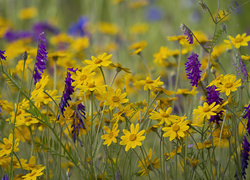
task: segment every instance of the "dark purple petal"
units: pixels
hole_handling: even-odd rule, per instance
[[[192,52],[189,58],[188,57],[188,62],[185,63],[187,78],[191,80],[191,82],[192,86],[196,86],[197,88],[198,84],[198,83],[201,77],[200,73],[201,73],[200,69],[199,69],[201,65],[198,59],[198,55]]]
[[[6,60],[6,56],[4,56],[5,52],[5,50],[3,51],[0,50],[0,59],[7,61]]]
[[[183,24],[182,23],[180,27],[183,32],[186,37],[187,35],[187,39],[189,42],[189,44],[193,44],[193,36],[191,31],[188,27]]]

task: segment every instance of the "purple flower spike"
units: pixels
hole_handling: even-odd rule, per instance
[[[250,136],[250,104],[246,107],[244,107],[246,113],[243,117],[245,120],[247,118],[248,119],[247,126],[247,131]]]
[[[65,110],[65,107],[69,106],[69,105],[68,101],[72,99],[71,98],[70,96],[74,93],[74,86],[72,86],[72,82],[74,82],[74,81],[71,77],[71,73],[69,71],[73,72],[77,72],[76,71],[78,68],[75,70],[72,69],[74,68],[68,68],[67,76],[65,80],[65,86],[62,97],[61,98],[61,102],[59,104],[60,112],[58,116],[58,120],[59,119],[61,112],[64,117],[64,115],[63,114]]]
[[[185,63],[187,78],[191,80],[191,82],[192,86],[196,86],[197,88],[198,84],[198,83],[201,77],[200,73],[201,73],[200,69],[199,69],[201,65],[198,59],[198,55],[192,52],[189,58],[188,57],[188,62]]]
[[[223,99],[221,97],[220,99],[220,94],[217,90],[216,92],[216,86],[212,85],[214,86],[209,86],[207,89],[207,102],[210,106],[213,102],[216,102],[215,106],[216,105],[221,104]],[[218,125],[220,120],[221,121],[222,121],[221,116],[223,112],[224,111],[220,111],[220,112],[215,115],[216,116],[211,116],[210,121],[212,122],[216,122]]]
[[[37,53],[36,60],[35,64],[33,77],[34,79],[34,84],[35,84],[41,79],[41,75],[46,68],[47,56],[48,53],[46,49],[47,44],[44,33],[41,33],[39,37],[39,40]]]
[[[244,136],[243,141],[241,154],[242,158],[241,166],[242,170],[242,175],[246,180],[246,172],[245,170],[247,169],[249,157],[250,145],[246,138],[246,136]]]
[[[182,24],[181,25],[180,27],[183,32],[186,37],[187,35],[187,39],[189,42],[189,44],[193,44],[193,36],[191,31],[186,25]]]
[[[2,180],[9,180],[8,176],[5,174],[4,174],[2,178]]]
[[[86,129],[86,128],[84,124],[84,119],[86,119],[85,114],[85,106],[80,103],[77,107],[77,111],[74,112],[73,117],[73,123],[71,127],[73,128],[72,132],[73,136],[74,143],[75,142],[77,137],[79,136],[79,132],[82,127],[82,129]],[[82,146],[83,146],[80,140],[81,139],[78,139],[81,145]]]
[[[5,52],[5,50],[3,51],[0,50],[0,59],[1,59],[6,61],[6,57],[4,56]]]

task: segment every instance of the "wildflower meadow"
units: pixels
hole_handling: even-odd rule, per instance
[[[5,180],[34,180],[38,179],[71,180],[114,180],[157,179],[163,180],[228,179],[250,179],[249,157],[250,149],[250,81],[249,77],[250,67],[250,5],[249,0],[95,0],[0,0],[0,179]]]

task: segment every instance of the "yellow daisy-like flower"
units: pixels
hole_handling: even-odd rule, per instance
[[[37,169],[41,168],[43,165],[36,165],[36,157],[35,156],[31,156],[29,160],[29,163],[27,164],[22,165],[22,168],[26,170],[30,170]]]
[[[150,112],[150,117],[148,118],[160,121],[159,124],[163,124],[164,122],[168,125],[170,125],[175,122],[177,121],[175,120],[179,117],[175,115],[170,115],[172,111],[172,109],[170,106],[166,111],[166,112],[161,109],[159,109],[159,112],[155,111],[154,110],[151,114]]]
[[[245,33],[241,35],[239,34],[234,38],[235,37],[229,36],[229,37],[234,47],[238,49],[242,46],[248,46],[248,42],[250,41],[250,36],[246,36],[246,33]],[[228,48],[232,49],[232,48],[231,44],[229,40],[224,40],[224,41],[228,46]]]
[[[145,130],[141,130],[139,133],[139,125],[137,122],[136,127],[134,127],[134,124],[131,124],[130,128],[131,132],[125,129],[123,129],[124,136],[121,137],[122,141],[119,143],[122,145],[126,145],[125,150],[126,151],[127,151],[131,148],[135,148],[136,146],[140,146],[142,145],[141,140],[142,142],[145,138],[146,137],[142,135],[145,133]]]
[[[147,42],[145,41],[140,41],[142,42],[138,42],[133,44],[128,48],[135,51],[129,54],[132,54],[130,55],[138,54],[147,46]]]
[[[149,172],[154,170],[155,169],[161,168],[160,167],[160,159],[156,157],[156,159],[155,157],[153,161],[151,161],[151,160],[153,153],[151,147],[149,151],[149,152],[146,158],[141,161],[143,162],[139,161],[138,168],[139,166],[142,170],[141,169],[138,173],[141,175],[139,176],[144,176],[142,175],[146,176],[148,175],[147,171]],[[146,167],[148,169],[145,169],[145,165]]]
[[[236,77],[237,76],[228,74],[226,75],[222,78],[220,79],[220,83],[216,85],[217,87],[216,91],[220,91],[220,93],[225,93],[228,97],[232,90],[232,92],[233,92],[237,90],[237,87],[241,86],[241,79],[240,79],[236,81]]]
[[[46,76],[42,75],[42,77],[39,82],[36,83],[36,88],[32,91],[31,95],[31,99],[35,98],[38,94],[43,93],[44,87],[48,84],[49,80],[49,76],[48,75]]]
[[[212,116],[216,115],[217,114],[216,112],[220,105],[219,104],[215,106],[216,102],[215,102],[210,105],[209,106],[207,102],[204,102],[203,106],[199,106],[198,109],[194,109],[193,112],[193,114],[198,115],[197,118],[201,118],[203,121],[204,116],[205,117],[209,120],[211,117]]]
[[[75,89],[80,88],[81,88],[81,86],[87,83],[87,81],[88,83],[90,79],[93,79],[93,77],[95,74],[95,72],[92,72],[92,70],[88,68],[85,67],[80,70],[77,70],[76,73],[73,73],[72,76],[71,76],[74,81],[73,83],[72,81],[72,86],[76,87],[75,88]]]
[[[244,61],[245,60],[249,61],[250,60],[250,56],[247,54],[245,55],[241,55],[241,57]]]
[[[113,88],[109,87],[107,92],[104,93],[104,98],[105,96],[106,102],[105,101],[104,105],[108,105],[110,110],[114,109],[116,107],[120,107],[122,103],[126,103],[130,100],[125,98],[127,95],[127,93],[123,93],[122,94],[121,89],[117,89],[115,92]]]
[[[152,90],[152,88],[157,87],[158,87],[164,84],[164,83],[160,81],[160,76],[155,80],[153,80],[149,77],[145,78],[147,79],[145,80],[136,81],[134,84],[136,87],[136,85],[140,86],[144,86],[144,89],[145,91],[149,89]]]
[[[111,23],[105,22],[100,22],[99,25],[99,31],[104,34],[107,34],[114,35],[119,33],[120,29],[117,25]]]
[[[18,16],[20,19],[30,19],[36,16],[37,14],[37,8],[35,7],[28,7],[30,8],[21,9],[23,10],[19,11]]]
[[[39,121],[37,119],[30,116],[26,117],[25,119],[21,119],[15,122],[17,123],[14,125],[18,126],[16,127],[24,125],[27,126],[31,126],[33,124],[39,123]]]
[[[34,169],[29,173],[24,176],[21,177],[25,180],[36,180],[37,178],[38,177],[44,174],[43,173],[42,171],[46,168],[44,167],[46,166],[42,167],[38,169]]]
[[[100,137],[105,140],[103,144],[103,145],[107,145],[108,147],[113,141],[113,143],[117,143],[117,141],[116,137],[117,137],[120,130],[116,130],[118,129],[118,125],[116,124],[115,124],[112,129],[111,131],[109,128],[110,127],[104,126],[104,130],[109,134],[105,134]]]
[[[111,56],[112,58],[112,54],[108,55],[106,54],[108,53],[103,53],[103,54],[98,56],[97,58],[93,56],[91,56],[91,59],[93,60],[87,60],[83,61],[87,64],[86,68],[89,69],[87,68],[94,70],[97,68],[102,66],[105,67],[109,66],[112,62],[113,61],[110,61]]]
[[[164,65],[164,67],[167,63],[165,60],[168,58],[169,54],[169,52],[168,47],[166,47],[162,46],[162,48],[161,46],[159,52],[153,55],[154,59],[154,63],[156,64],[158,63],[160,65]]]
[[[0,144],[0,157],[1,157],[5,155],[7,156],[8,155],[11,153],[13,146],[12,147],[13,143],[13,134],[9,134],[9,139],[5,138],[3,139],[3,143]],[[14,148],[14,152],[20,151],[19,150],[18,146],[19,144],[20,139],[19,141],[19,139],[15,139]]]
[[[142,23],[136,23],[138,24],[134,24],[131,28],[130,26],[130,33],[133,34],[142,34],[146,33],[149,27],[148,24]]]
[[[163,137],[170,137],[169,140],[171,141],[175,139],[176,138],[181,139],[179,138],[184,138],[186,136],[185,132],[189,129],[188,122],[189,121],[180,121],[177,123],[175,123],[170,126],[171,127],[166,127],[162,128],[163,131],[167,131],[163,134]]]

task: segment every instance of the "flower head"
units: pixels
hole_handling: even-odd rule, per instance
[[[246,113],[243,117],[244,119],[247,118],[248,119],[247,124],[247,131],[250,136],[250,104],[246,107],[244,107]]]
[[[149,89],[150,90],[151,90],[155,87],[158,87],[164,84],[164,83],[160,81],[160,76],[155,80],[153,80],[149,77],[146,78],[146,80],[143,80],[137,81],[133,84],[135,85],[144,86],[144,89],[145,91]]]
[[[112,129],[111,131],[109,128],[110,127],[104,126],[104,130],[109,134],[105,134],[100,137],[105,140],[103,144],[109,146],[113,141],[113,143],[117,143],[117,141],[116,137],[117,137],[120,130],[116,130],[118,129],[118,124],[115,124]]]
[[[38,177],[44,174],[43,173],[42,171],[45,169],[45,166],[42,167],[38,169],[34,169],[29,173],[24,176],[21,177],[25,180],[36,180],[37,178]]]
[[[146,137],[142,135],[145,133],[145,130],[141,130],[139,133],[139,125],[137,122],[136,127],[134,127],[134,124],[131,124],[130,129],[132,131],[129,131],[125,129],[123,129],[124,136],[121,137],[122,141],[119,143],[122,145],[126,145],[125,151],[127,151],[131,148],[135,148],[136,146],[140,146],[142,145],[141,140],[142,142],[145,138]]]
[[[98,56],[97,58],[93,56],[91,56],[91,59],[93,60],[85,60],[86,65],[87,64],[86,68],[88,68],[94,70],[97,68],[102,66],[105,67],[109,66],[112,62],[110,59],[112,56],[112,54],[108,55],[106,54],[108,53],[103,53],[103,54]]]
[[[13,146],[13,134],[10,134],[9,137],[9,139],[5,138],[4,137],[3,142],[4,143],[0,144],[0,157],[1,157],[5,155],[7,156],[8,155],[12,152]],[[14,151],[15,152],[19,151],[18,144],[19,146],[19,141],[20,141],[19,139],[15,139],[14,148],[13,152]]]
[[[250,41],[250,36],[246,36],[246,33],[245,33],[241,35],[239,34],[234,38],[235,37],[229,36],[229,37],[231,41],[233,46],[238,49],[242,46],[248,46],[248,42]],[[229,40],[224,40],[224,41],[228,46],[231,50],[232,48],[231,44]]]
[[[241,157],[242,155],[241,162],[242,174],[245,179],[246,179],[246,171],[248,164],[249,157],[250,145],[246,137],[247,136],[244,136],[242,146]]]
[[[5,52],[5,50],[3,51],[0,50],[0,59],[1,59],[6,61],[6,57],[4,56]]]
[[[191,80],[191,82],[192,86],[196,86],[197,88],[199,80],[201,79],[201,74],[200,76],[201,72],[200,69],[199,69],[201,65],[198,59],[198,55],[192,52],[189,58],[188,57],[188,62],[185,63],[186,70],[187,76],[187,78]]]
[[[5,174],[4,174],[2,178],[2,180],[9,180],[8,176]]]
[[[226,75],[220,79],[220,83],[219,83],[216,85],[217,87],[216,91],[219,91],[221,93],[225,93],[228,97],[231,92],[232,91],[236,91],[237,89],[237,87],[241,86],[241,79],[240,79],[236,81],[234,80],[236,80],[236,76],[234,75],[228,74]]]
[[[122,103],[126,103],[130,100],[128,99],[126,99],[127,93],[122,93],[121,89],[117,89],[115,92],[113,88],[108,88],[108,90],[105,94],[106,100],[105,105],[109,105],[109,109],[111,110],[115,108],[116,107],[120,107]]]
[[[214,102],[210,105],[206,102],[204,102],[203,106],[199,106],[198,109],[194,109],[193,114],[197,114],[199,116],[196,118],[201,118],[202,121],[205,116],[208,119],[212,118],[210,117],[215,115],[217,114],[216,110],[218,109],[220,105],[216,105],[216,102]]]
[[[35,84],[41,79],[41,75],[46,68],[47,56],[48,53],[46,49],[47,42],[46,41],[44,33],[41,33],[39,37],[39,41],[37,53],[35,65],[33,77],[34,77],[34,84]]]
[[[147,46],[147,42],[145,41],[140,41],[142,42],[138,42],[133,44],[128,48],[135,51],[133,52],[129,53],[132,55],[141,53],[142,50]]]
[[[182,24],[181,25],[180,27],[183,32],[186,37],[187,35],[187,39],[189,42],[189,44],[193,44],[193,36],[191,31],[186,25]]]
[[[166,131],[163,135],[163,137],[170,137],[169,140],[171,141],[175,139],[176,138],[181,139],[179,138],[184,138],[185,136],[185,132],[189,129],[188,122],[189,121],[183,121],[183,118],[181,121],[174,123],[169,127],[165,127],[161,129],[164,131]]]
[[[161,109],[159,109],[159,112],[154,111],[151,113],[150,114],[150,119],[154,119],[160,121],[159,124],[163,124],[164,122],[168,125],[170,125],[175,122],[176,122],[176,121],[178,117],[179,116],[174,115],[170,115],[172,111],[172,109],[170,106],[166,111],[166,112]]]
[[[71,96],[74,92],[74,88],[71,83],[75,81],[71,78],[71,73],[68,71],[75,72],[77,71],[77,69],[75,70],[68,68],[67,76],[65,80],[65,87],[63,92],[63,96],[61,98],[61,102],[59,104],[60,110],[60,114],[61,112],[63,116],[63,112],[65,111],[65,107],[69,106],[69,105],[68,101],[71,100],[70,94]],[[60,115],[59,113],[58,117],[58,119]]]

